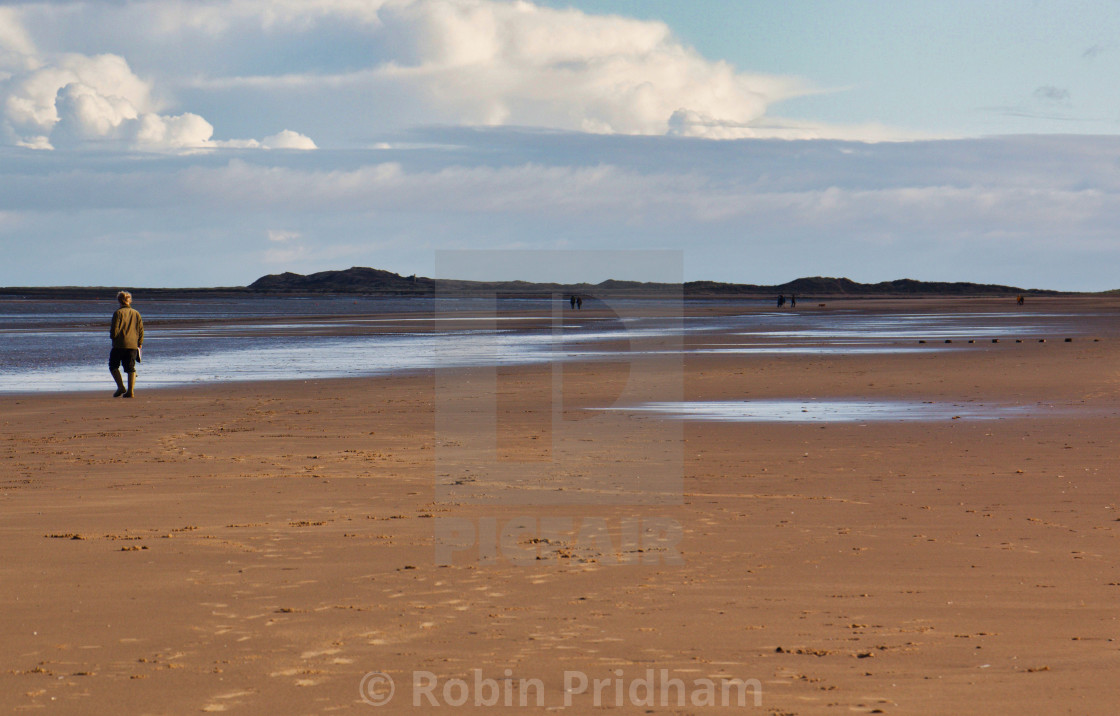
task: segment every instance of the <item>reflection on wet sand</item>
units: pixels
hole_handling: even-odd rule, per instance
[[[701,401],[653,402],[629,407],[614,407],[606,409],[653,414],[675,419],[708,421],[759,422],[836,422],[913,421],[955,419],[985,420],[1021,417],[1049,409],[1043,406],[982,404],[974,403],[937,403],[930,401],[811,400],[792,399],[786,400]]]
[[[979,344],[999,338],[1078,335],[1099,316],[1092,311],[1014,312],[969,309],[917,312],[865,305],[837,310],[786,312],[762,310],[750,301],[666,301],[627,299],[599,303],[577,316],[559,309],[547,300],[405,299],[384,300],[327,298],[316,300],[253,298],[157,302],[152,305],[144,368],[145,384],[151,387],[263,380],[299,380],[411,373],[443,367],[526,365],[563,361],[617,360],[622,353],[632,359],[664,353],[698,355],[866,355],[977,349]],[[96,302],[60,306],[45,302],[0,302],[0,392],[49,391],[94,390],[105,386],[105,313]],[[918,345],[926,340],[942,345]],[[660,336],[676,339],[659,343]]]

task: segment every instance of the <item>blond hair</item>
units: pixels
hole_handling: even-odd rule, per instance
[[[131,302],[132,296],[130,292],[124,291],[120,291],[117,295],[117,300],[122,306],[127,305]]]

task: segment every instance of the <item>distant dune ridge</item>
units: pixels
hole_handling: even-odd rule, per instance
[[[966,282],[927,282],[905,279],[869,284],[862,284],[846,278],[806,277],[775,285],[738,284],[709,281],[684,282],[683,293],[692,296],[767,295],[780,293],[810,295],[1006,295],[1023,293],[1057,295],[1061,292]],[[250,290],[276,292],[379,292],[428,293],[434,290],[437,282],[430,278],[413,276],[405,277],[395,273],[371,268],[353,267],[345,270],[327,271],[304,275],[289,272],[264,276],[248,286]],[[655,292],[681,288],[675,284],[653,283],[609,279],[597,284],[534,283],[521,281],[479,282],[439,279],[439,290],[480,290],[519,293],[566,292]]]
[[[429,278],[413,276],[407,277],[388,271],[366,267],[352,267],[345,270],[324,271],[306,275],[288,272],[263,276],[249,285],[249,289],[257,291],[305,291],[354,292],[382,292],[380,291],[429,293],[434,290],[435,281]]]
[[[1071,295],[1066,292],[967,282],[931,282],[903,279],[869,284],[859,283],[846,278],[806,277],[775,285],[738,284],[709,281],[689,281],[682,285],[609,279],[596,284],[536,283],[516,280],[487,282],[408,276],[369,267],[352,267],[348,269],[323,271],[306,275],[288,272],[263,276],[247,286],[210,288],[132,288],[153,297],[216,295],[340,294],[389,295],[412,295],[494,293],[510,296],[528,296],[559,293],[580,293],[594,295],[647,295],[683,292],[688,297],[770,296],[793,294],[803,297],[849,296],[887,297],[948,296]],[[76,298],[98,297],[108,291],[117,291],[116,287],[0,287],[0,295],[35,297]]]

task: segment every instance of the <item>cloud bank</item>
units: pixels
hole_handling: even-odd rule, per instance
[[[1120,221],[1120,139],[1100,137],[1033,137],[871,144],[836,141],[743,140],[726,142],[660,137],[499,131],[444,131],[416,135],[414,148],[281,154],[244,150],[149,159],[59,156],[57,162],[35,160],[49,154],[0,149],[0,237],[12,259],[0,273],[0,285],[23,282],[158,285],[237,285],[278,270],[314,271],[348,265],[371,265],[407,273],[430,273],[433,249],[686,249],[687,278],[766,283],[807,275],[843,275],[867,281],[907,277],[932,280],[965,280],[1081,290],[1113,288],[1120,251],[1113,236]],[[52,258],[30,272],[20,255],[48,245]],[[113,257],[122,246],[137,246],[141,264],[124,266]],[[216,267],[210,257],[217,252],[229,259]],[[524,159],[526,143],[536,148],[532,160]]]

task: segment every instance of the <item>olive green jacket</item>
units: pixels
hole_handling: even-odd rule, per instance
[[[142,348],[144,332],[142,319],[138,311],[129,307],[121,307],[113,315],[110,330],[113,348],[137,349]]]

